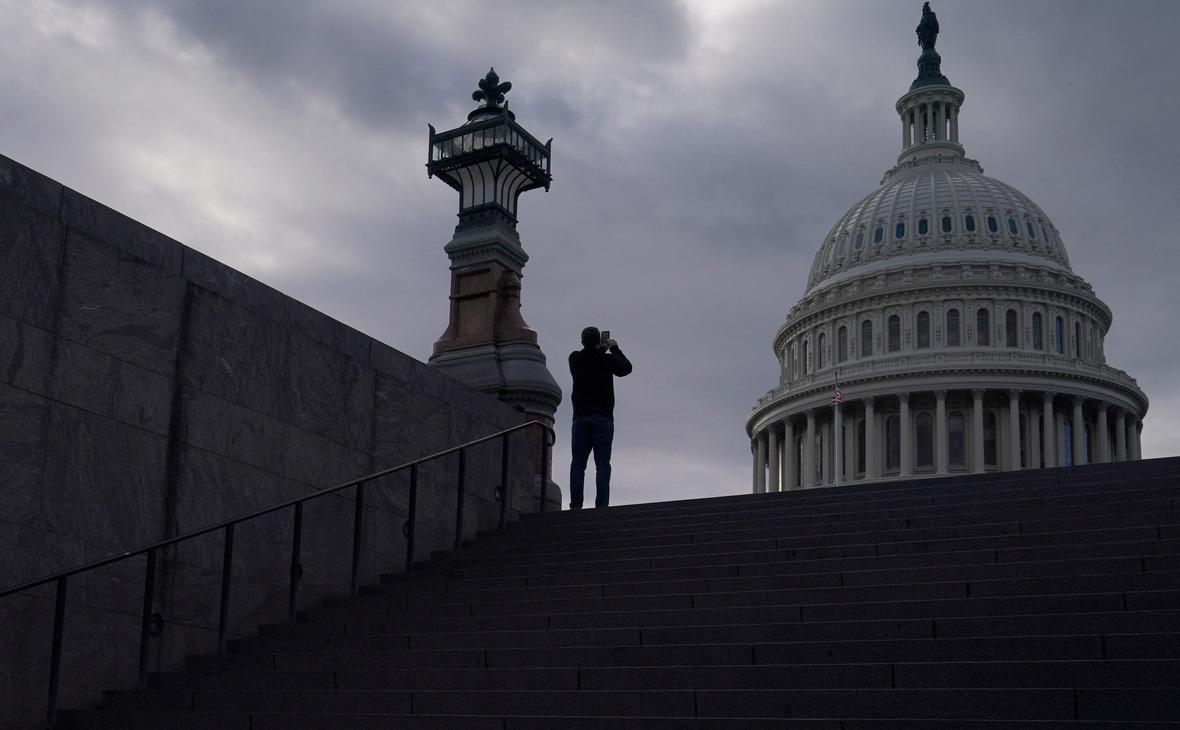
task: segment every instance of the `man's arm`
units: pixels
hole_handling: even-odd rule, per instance
[[[613,375],[620,377],[626,376],[631,373],[633,368],[631,363],[619,348],[617,344],[612,346],[607,354],[607,360],[610,365],[610,369]]]

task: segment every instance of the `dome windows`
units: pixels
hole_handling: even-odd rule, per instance
[[[960,324],[960,314],[958,310],[952,308],[947,311],[946,316],[947,347],[957,347],[961,346]]]
[[[1058,354],[1064,354],[1064,323],[1062,317],[1057,317],[1055,320],[1055,349]]]
[[[827,341],[825,332],[818,335],[817,347],[818,369],[822,369],[827,366],[826,359],[826,349]]]
[[[874,244],[878,244],[882,243],[884,235],[884,226],[879,224],[874,232],[873,240]]]
[[[928,219],[924,217],[919,219],[917,226],[918,235],[923,236],[928,233]]]
[[[1040,312],[1035,312],[1032,316],[1032,329],[1033,349],[1039,351],[1043,350],[1043,319]]]
[[[964,216],[964,227],[967,232],[974,232],[976,229],[976,223],[974,215],[969,213]]]
[[[1030,239],[1035,240],[1036,238],[1036,234],[1034,226],[1031,220],[1026,220],[1026,226],[1028,234]]]
[[[840,326],[837,333],[837,362],[844,363],[848,358],[848,331],[846,326]]]
[[[901,333],[900,318],[897,314],[889,317],[887,324],[888,348],[888,352],[895,352],[901,350]]]
[[[895,229],[895,233],[894,235],[895,239],[900,239],[904,238],[906,230],[906,225],[904,220],[896,222]]]
[[[990,346],[990,313],[988,309],[984,308],[978,308],[976,315],[976,344],[980,346]]]
[[[857,231],[857,235],[855,241],[855,249],[859,251],[863,248],[865,237],[865,233],[863,229]]]
[[[860,357],[871,357],[873,353],[873,326],[871,320],[866,319],[862,322],[861,329],[861,334]]]
[[[926,311],[922,311],[917,314],[916,322],[917,328],[916,347],[919,349],[925,349],[930,347],[930,314]]]
[[[987,218],[987,226],[989,233],[998,233],[999,228],[997,218],[993,215],[988,215]]]
[[[1006,340],[1005,345],[1009,348],[1018,348],[1017,312],[1013,309],[1007,309],[1005,316],[1005,328]]]
[[[842,257],[845,255],[847,247],[848,232],[843,232],[838,239],[837,252],[837,256]]]
[[[1019,235],[1019,228],[1017,222],[1015,218],[1010,215],[1007,219],[1009,233],[1012,235]]]
[[[950,215],[943,215],[941,219],[941,229],[943,233],[950,233],[953,227],[953,223],[952,219]]]

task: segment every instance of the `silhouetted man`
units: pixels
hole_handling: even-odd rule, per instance
[[[632,365],[613,339],[604,339],[597,327],[586,327],[581,334],[582,350],[570,353],[569,361],[573,384],[571,399],[573,407],[573,418],[571,442],[572,459],[570,471],[570,509],[581,509],[584,495],[584,477],[589,455],[593,451],[596,470],[596,507],[605,507],[609,505],[610,461],[614,430],[613,413],[614,401],[613,378],[625,376],[632,372]]]

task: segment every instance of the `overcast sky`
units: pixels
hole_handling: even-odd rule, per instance
[[[613,503],[748,492],[751,460],[743,423],[754,401],[778,381],[770,339],[802,292],[813,254],[836,219],[876,186],[899,152],[900,131],[893,105],[916,75],[918,0],[815,2],[696,1],[520,2],[241,0],[0,0],[0,151],[423,361],[448,320],[449,263],[442,249],[455,227],[456,193],[424,172],[428,121],[443,130],[464,122],[476,81],[492,66],[515,86],[508,97],[519,122],[541,139],[553,138],[553,187],[522,196],[518,229],[531,259],[524,273],[523,310],[568,395],[567,356],[587,323],[611,329],[635,364],[635,374],[617,383]],[[1176,455],[1180,421],[1177,215],[1180,165],[1180,2],[1081,0],[934,0],[944,72],[966,95],[959,131],[969,156],[1037,202],[1058,226],[1073,265],[1116,314],[1105,348],[1109,362],[1134,376],[1152,401],[1144,432],[1144,456]],[[566,483],[569,409],[562,403],[554,476]]]

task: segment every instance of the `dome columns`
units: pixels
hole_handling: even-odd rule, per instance
[[[898,100],[896,108],[902,122],[902,152],[898,159],[899,163],[904,159],[924,153],[962,156],[963,150],[959,138],[958,113],[965,96],[962,91],[950,86],[923,87],[905,95]]]
[[[900,392],[851,398],[839,406],[817,406],[770,418],[751,436],[754,455],[754,492],[759,493],[838,485],[854,482],[1056,467],[1139,459],[1141,420],[1133,409],[1114,404],[1104,396],[1012,387],[1004,389],[966,388]]]

